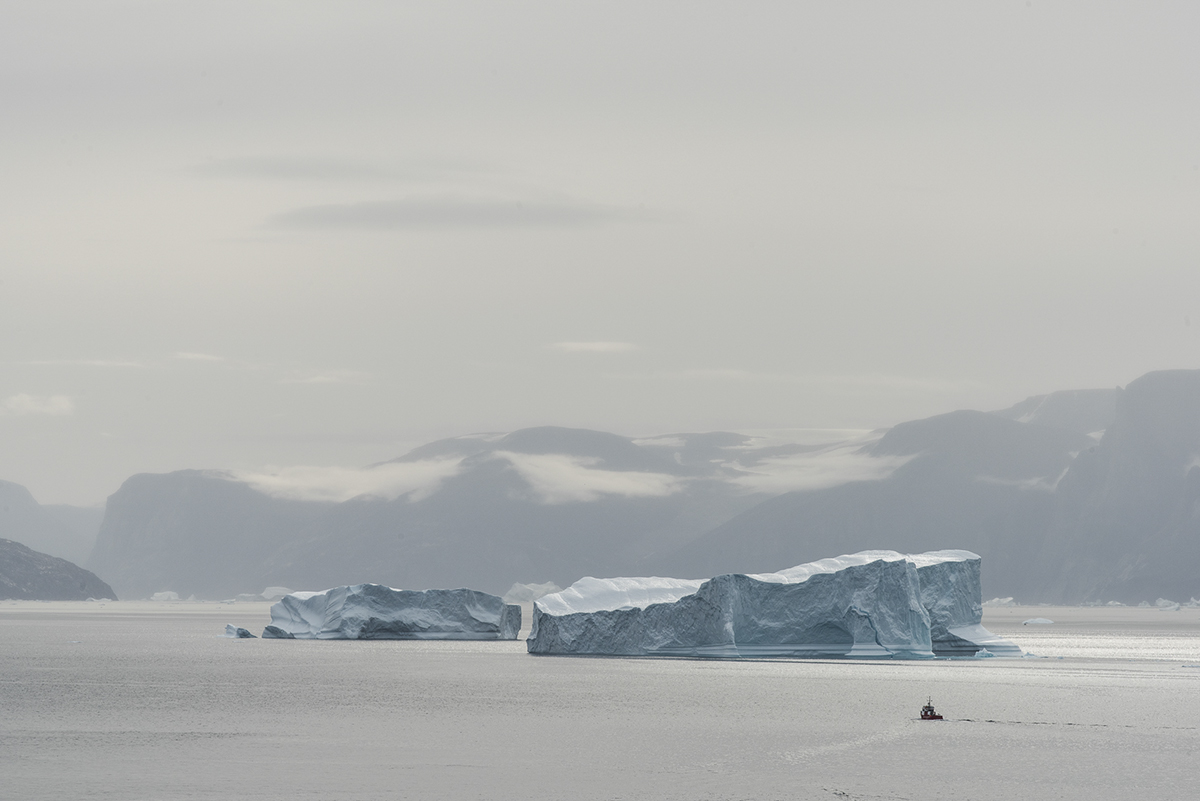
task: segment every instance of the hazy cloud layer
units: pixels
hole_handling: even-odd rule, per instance
[[[195,170],[203,175],[220,178],[327,183],[346,182],[435,182],[458,181],[465,177],[476,177],[487,174],[489,170],[481,163],[464,159],[428,158],[391,164],[324,156],[295,156],[261,155],[218,159],[198,165]]]
[[[224,357],[205,353],[180,351],[174,353],[172,358],[180,360],[190,361],[219,362],[225,361]]]
[[[200,173],[214,177],[298,181],[339,181],[388,180],[397,177],[397,173],[389,169],[368,163],[336,158],[261,156],[257,157],[240,157],[221,159],[200,165],[197,169]]]
[[[131,474],[186,465],[367,464],[395,457],[396,444],[550,424],[632,434],[809,426],[873,428],[962,408],[997,409],[1050,390],[1122,385],[1149,370],[1194,366],[1200,337],[1200,253],[1196,39],[1200,4],[1070,3],[779,3],[647,3],[620,14],[609,5],[534,1],[512,4],[394,3],[232,4],[228,14],[199,3],[0,3],[0,273],[0,360],[12,370],[0,400],[19,392],[68,392],[78,406],[75,417],[117,436],[96,446],[14,424],[0,454],[0,473],[51,501],[100,503]],[[637,342],[634,352],[551,349],[553,343],[592,340]],[[171,359],[174,352],[222,355],[226,362]],[[362,370],[370,381],[344,380],[335,370]]]
[[[348,370],[329,370],[325,371],[318,371],[285,377],[278,382],[284,384],[316,385],[325,384],[341,384],[359,382],[369,377],[365,372]]]
[[[713,368],[709,369],[691,369],[671,373],[664,377],[676,379],[730,382],[793,384],[798,385],[838,387],[849,389],[907,391],[950,393],[979,388],[981,383],[970,380],[933,378],[880,374],[848,375],[800,375],[780,373],[758,372],[736,369]]]
[[[528,454],[498,451],[494,456],[508,460],[544,504],[558,504],[595,501],[606,495],[630,497],[658,497],[670,495],[683,489],[685,485],[681,479],[665,474],[645,472],[603,470],[592,467],[599,460],[559,454]]]
[[[721,464],[725,480],[746,492],[773,495],[791,491],[821,489],[853,481],[882,480],[912,457],[872,457],[860,453],[864,446],[877,440],[882,433],[847,430],[797,430],[757,436],[748,445],[727,447],[729,458]],[[413,502],[435,494],[443,481],[463,471],[462,458],[389,463],[367,468],[319,467],[294,467],[257,471],[232,472],[227,475],[271,496],[305,500],[339,502],[363,495],[391,499],[405,495]],[[687,489],[689,479],[662,473],[598,469],[599,459],[561,453],[539,454],[496,451],[489,458],[507,461],[528,486],[535,502],[548,505],[595,502],[607,496],[635,498],[664,497]],[[802,441],[824,443],[823,447],[805,453],[754,460],[754,450]],[[635,440],[635,444],[651,447],[677,448],[687,445],[681,437],[664,436]],[[467,436],[492,441],[503,437],[502,433]]]
[[[780,494],[793,491],[822,489],[855,481],[882,480],[913,457],[874,457],[859,452],[863,443],[854,442],[818,451],[762,460],[751,469],[743,469],[743,473],[733,478],[732,482],[750,492],[770,494]]]
[[[441,482],[457,474],[460,470],[461,458],[384,464],[369,468],[322,467],[302,466],[260,471],[232,471],[227,474],[232,479],[241,481],[270,496],[298,500],[332,502],[343,502],[356,497],[365,496],[391,500],[407,494],[410,501],[417,501],[435,492]]]
[[[635,219],[633,214],[621,209],[571,201],[530,201],[510,199],[483,199],[449,196],[430,197],[307,206],[282,213],[268,221],[268,227],[311,230],[328,229],[399,230],[410,229],[537,227],[555,228],[584,226]]]
[[[669,436],[662,436],[639,439],[632,440],[635,445],[646,447],[676,448],[683,448],[687,444],[684,438]]]
[[[38,396],[23,393],[6,398],[0,406],[0,414],[5,414],[17,416],[30,415],[39,415],[62,416],[69,415],[74,412],[74,405],[70,397],[63,395]]]
[[[546,346],[551,349],[569,353],[615,353],[635,351],[639,349],[637,345],[631,342],[613,341],[565,341]]]
[[[78,366],[102,368],[145,368],[145,364],[137,361],[92,359],[57,359],[55,360],[36,360],[24,362],[22,364],[33,366]]]
[[[812,428],[787,428],[785,429],[748,429],[740,432],[752,438],[744,445],[729,445],[724,449],[733,452],[758,450],[774,446],[791,444],[810,446],[825,446],[830,449],[852,445],[865,446],[877,440],[882,436],[882,432],[868,429]]]

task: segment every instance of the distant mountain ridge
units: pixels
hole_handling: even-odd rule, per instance
[[[272,584],[315,589],[367,580],[411,589],[468,586],[500,594],[515,582],[569,583],[582,576],[665,574],[683,577],[776,570],[822,557],[877,547],[909,552],[961,547],[982,554],[984,593],[1033,601],[1139,600],[1200,595],[1195,569],[1200,531],[1200,370],[1147,374],[1124,389],[1074,390],[1037,396],[998,412],[958,411],[897,425],[887,431],[838,434],[807,432],[770,440],[729,432],[666,435],[636,439],[598,431],[544,427],[439,440],[360,471],[340,472],[335,492],[320,473],[245,474],[196,470],[132,477],[110,499],[90,566],[127,596],[144,597],[161,590],[218,599]]]
[[[112,588],[92,573],[60,558],[37,552],[20,543],[0,538],[0,599],[62,601],[97,599],[117,599]]]
[[[711,458],[724,442],[742,447],[751,438],[736,434],[671,435],[679,447],[666,448],[603,432],[545,427],[486,437],[470,436],[435,442],[371,469],[457,460],[454,472],[429,485],[391,497],[363,495],[338,503],[295,500],[258,491],[229,474],[199,471],[133,476],[111,498],[90,567],[110,578],[125,595],[145,596],[164,589],[206,597],[230,597],[262,583],[324,588],[353,579],[413,588],[467,586],[500,593],[517,581],[565,580],[579,571],[606,574],[636,565],[649,555],[670,550],[706,528],[709,521],[725,521],[759,499],[726,479],[738,471]]]
[[[35,550],[77,563],[83,563],[89,558],[104,514],[104,510],[62,505],[40,505],[26,488],[18,484],[0,480],[0,536],[26,545]]]
[[[1091,435],[1101,433],[1109,427],[1116,417],[1117,402],[1122,389],[1108,389],[1067,390],[1044,395],[1033,396],[1007,409],[993,412],[996,415],[1024,422],[1060,428]]]

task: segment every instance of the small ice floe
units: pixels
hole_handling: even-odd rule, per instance
[[[986,649],[979,649],[975,654],[974,658],[978,659],[987,658],[993,658],[997,655]]]
[[[1181,604],[1164,598],[1158,598],[1155,603],[1155,607],[1163,611],[1179,611],[1181,608]]]
[[[1045,618],[1037,617],[1039,618],[1033,618],[1023,621],[1022,625],[1043,625],[1054,624],[1052,620]]]
[[[1200,601],[1193,597],[1187,602],[1180,605],[1185,608],[1200,608]]]
[[[998,597],[982,603],[982,606],[987,607],[1013,607],[1018,606],[1013,597],[1006,597],[1000,598]]]
[[[1111,607],[1122,607],[1126,606],[1125,604],[1115,600],[1107,602],[1106,606]]]
[[[256,635],[252,634],[248,629],[237,627],[231,624],[227,624],[223,636],[227,638],[256,638]]]
[[[158,602],[171,601],[179,601],[180,597],[178,593],[171,591],[164,591],[162,592],[157,592],[152,595],[150,599],[152,601]]]

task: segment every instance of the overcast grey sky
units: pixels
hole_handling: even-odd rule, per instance
[[[132,473],[187,468],[366,464],[440,436],[554,423],[640,435],[686,430],[815,427],[871,428],[962,407],[995,408],[1050,390],[1123,384],[1151,369],[1197,366],[1200,343],[1200,7],[1193,3],[777,3],[25,2],[6,0],[0,21],[0,477],[27,485],[42,502],[98,503]]]

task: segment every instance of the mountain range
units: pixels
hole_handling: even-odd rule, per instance
[[[911,552],[960,547],[983,555],[983,592],[1030,602],[1138,601],[1200,596],[1200,370],[1151,372],[1123,388],[1064,391],[1033,397],[998,412],[960,410],[878,431],[795,430],[768,434],[683,433],[638,439],[589,430],[548,427],[461,436],[429,443],[393,460],[356,470],[295,468],[268,473],[203,470],[134,475],[109,498],[87,565],[126,598],[168,590],[204,598],[225,598],[271,585],[317,589],[365,580],[414,589],[465,586],[500,593],[516,582],[555,582],[563,587],[584,575],[665,575],[701,578],[722,573],[770,571],[828,556],[876,547]],[[0,498],[19,498],[35,537],[69,539],[61,513],[35,514],[18,486],[0,483]],[[10,524],[0,535],[23,541]]]

